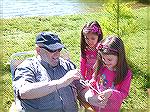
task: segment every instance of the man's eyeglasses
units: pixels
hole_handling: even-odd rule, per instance
[[[63,49],[62,48],[55,50],[51,50],[44,46],[39,46],[39,47],[44,49],[48,51],[49,52],[53,53],[57,51],[59,52]]]

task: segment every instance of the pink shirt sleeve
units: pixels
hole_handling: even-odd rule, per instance
[[[83,77],[85,78],[86,70],[86,59],[81,57],[80,60],[80,70]]]
[[[123,100],[128,96],[129,91],[130,87],[131,79],[132,76],[130,75],[132,74],[130,70],[128,70],[128,73],[126,77],[120,84],[116,85],[116,89],[112,90],[112,94],[108,101],[107,105],[105,109],[106,110],[110,110],[111,109],[112,110],[119,111]]]

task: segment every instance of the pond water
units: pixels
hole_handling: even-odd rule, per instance
[[[5,18],[22,17],[39,16],[46,16],[63,15],[79,14],[93,12],[100,10],[104,2],[103,2],[100,0],[31,0],[3,0],[1,4],[2,7],[1,8],[2,10],[0,14],[1,18]]]

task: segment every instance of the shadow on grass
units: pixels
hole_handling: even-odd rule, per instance
[[[149,82],[150,77],[150,73],[149,73],[146,71],[144,72],[139,68],[132,62],[128,60],[128,63],[132,71],[133,76],[131,77],[134,78],[138,78],[142,77],[147,81],[142,82],[145,84],[142,86],[142,90],[143,88],[146,92],[147,88],[150,88],[150,80]]]
[[[149,77],[147,71],[144,72],[139,68],[135,65],[136,64],[128,60],[128,63],[132,71],[132,78],[130,90],[128,97],[123,101],[123,103],[122,107],[121,112],[128,112],[126,111],[131,112],[147,112],[148,108],[148,93],[147,88],[149,88],[149,81],[148,83]]]

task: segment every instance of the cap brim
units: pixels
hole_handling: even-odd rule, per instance
[[[65,47],[63,46],[65,45],[59,43],[48,45],[43,45],[49,49],[55,51],[53,50],[57,50]]]

